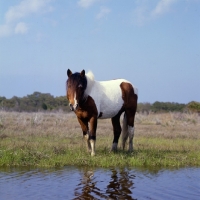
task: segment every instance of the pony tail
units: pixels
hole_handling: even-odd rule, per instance
[[[126,115],[124,112],[124,115],[122,127],[122,147],[124,151],[126,141],[128,137],[128,128]]]

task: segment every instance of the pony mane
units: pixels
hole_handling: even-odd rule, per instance
[[[87,82],[87,87],[85,91],[85,96],[88,96],[89,95],[91,90],[93,86],[95,81],[94,80],[94,73],[93,75],[92,71],[88,71],[86,74]]]
[[[92,71],[88,71],[86,74],[87,79],[91,79],[89,80],[94,81],[94,75]]]

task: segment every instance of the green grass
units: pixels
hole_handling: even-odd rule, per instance
[[[144,118],[146,119],[142,121],[140,120],[146,116],[140,116],[139,121],[136,117],[136,128],[134,142],[134,150],[131,154],[127,150],[123,151],[120,147],[117,152],[110,152],[113,137],[111,124],[109,120],[99,122],[97,133],[96,152],[96,156],[92,157],[86,150],[86,146],[82,136],[80,127],[74,116],[63,114],[39,113],[36,120],[36,114],[18,113],[10,113],[0,112],[0,119],[1,124],[0,129],[0,166],[20,166],[59,167],[72,165],[81,166],[106,167],[123,167],[127,166],[142,167],[173,167],[200,166],[200,142],[199,119],[195,115],[196,124],[192,123],[192,120],[182,120],[174,121],[172,126],[166,124],[160,115]],[[158,117],[160,121],[159,125],[156,125]],[[152,119],[150,124],[147,118]],[[155,117],[155,124],[152,122]],[[185,121],[187,121],[187,126],[185,126]]]
[[[30,137],[12,138],[5,138],[2,145],[1,143],[0,158],[0,166],[38,166],[42,167],[63,166],[67,165],[88,166],[108,167],[117,166],[126,166],[167,167],[194,166],[200,166],[200,152],[198,149],[200,145],[200,140],[193,140],[177,139],[173,140],[162,138],[159,139],[155,138],[141,138],[139,137],[135,139],[135,152],[129,153],[120,149],[116,152],[111,152],[108,143],[113,140],[110,136],[107,141],[105,138],[98,138],[96,149],[96,156],[92,158],[86,150],[85,145],[81,138],[74,138],[66,139],[49,137],[47,138],[35,136]]]

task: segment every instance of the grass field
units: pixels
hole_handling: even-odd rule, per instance
[[[119,149],[116,153],[110,152],[113,138],[112,128],[110,120],[99,120],[98,123],[96,149],[96,156],[92,157],[86,150],[86,146],[82,136],[82,132],[74,114],[58,113],[28,113],[6,112],[0,111],[0,166],[18,166],[61,167],[67,165],[87,166],[108,167],[118,166],[153,167],[175,167],[200,166],[200,117],[196,114],[177,113],[157,114],[150,113],[149,115],[141,114],[136,115],[134,146],[134,152],[130,153],[121,150],[121,144],[119,144]]]

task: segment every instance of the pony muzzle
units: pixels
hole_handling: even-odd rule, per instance
[[[75,105],[74,105],[70,103],[69,105],[70,107],[71,112],[72,111],[76,111],[79,106],[77,102]]]

